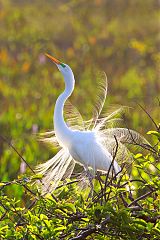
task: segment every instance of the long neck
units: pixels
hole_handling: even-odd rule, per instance
[[[64,120],[63,114],[63,110],[65,102],[72,93],[74,88],[74,75],[73,77],[73,81],[71,78],[69,82],[73,84],[66,83],[68,82],[68,79],[64,79],[65,81],[65,89],[63,93],[59,96],[56,102],[54,112],[54,128],[56,136],[60,144],[65,146],[69,144],[70,138],[70,136],[72,132],[70,128],[67,125]]]

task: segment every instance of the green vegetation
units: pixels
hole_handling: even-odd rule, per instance
[[[30,240],[39,239],[68,239],[72,240],[95,239],[130,239],[134,240],[141,239],[152,239],[156,240],[160,238],[160,180],[158,175],[160,170],[160,162],[158,162],[160,155],[160,146],[159,141],[160,137],[160,133],[155,131],[150,131],[149,134],[151,134],[157,139],[157,143],[155,147],[149,147],[149,153],[146,155],[138,154],[134,156],[134,162],[132,168],[132,172],[131,176],[127,175],[124,171],[119,178],[114,177],[110,178],[102,176],[101,179],[95,180],[94,189],[94,193],[92,199],[87,199],[88,191],[86,188],[80,191],[77,181],[69,181],[64,185],[60,186],[53,194],[49,194],[44,197],[40,195],[39,191],[31,183],[31,179],[24,177],[14,181],[5,183],[1,183],[0,187],[2,191],[11,186],[15,185],[20,189],[25,191],[24,197],[28,203],[21,207],[21,203],[14,198],[12,199],[4,195],[1,196],[0,201],[1,205],[0,210],[2,212],[0,229],[1,239],[5,239],[9,240],[14,239],[26,239]]]
[[[0,239],[80,239],[130,239],[160,239],[159,208],[160,202],[159,163],[160,139],[158,122],[159,118],[159,95],[160,90],[159,71],[160,55],[158,51],[159,15],[159,3],[155,0],[138,1],[110,0],[77,1],[75,0],[47,1],[0,0],[0,118],[0,188],[1,192],[0,201]],[[143,148],[134,151],[135,160],[133,164],[131,178],[123,174],[122,179],[106,179],[106,187],[96,179],[93,201],[87,199],[87,189],[80,192],[76,182],[60,187],[60,194],[49,195],[45,198],[40,195],[36,187],[32,185],[33,175],[32,170],[38,163],[44,162],[56,153],[37,141],[37,133],[53,129],[52,117],[55,100],[64,87],[61,75],[53,64],[48,61],[44,55],[46,51],[71,66],[75,74],[76,86],[71,101],[78,109],[87,121],[91,116],[98,80],[95,76],[98,70],[103,70],[107,73],[109,84],[109,90],[106,109],[113,105],[127,105],[133,108],[125,118],[127,126],[144,134],[155,127],[154,131],[150,131],[146,138],[151,142],[154,147],[148,150]],[[139,103],[155,120],[155,125],[138,105]],[[20,157],[10,144],[20,153]],[[31,169],[23,162],[23,157]],[[105,176],[101,177],[105,182]],[[78,234],[83,236],[78,238]]]

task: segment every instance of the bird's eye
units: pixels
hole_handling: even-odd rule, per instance
[[[66,67],[64,63],[61,63],[61,65],[64,69]]]

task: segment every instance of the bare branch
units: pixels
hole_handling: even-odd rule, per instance
[[[158,131],[159,131],[159,127],[158,126],[154,120],[151,116],[144,108],[141,104],[138,103],[138,106],[145,112],[152,122]]]
[[[97,229],[94,227],[95,228],[86,229],[88,230],[84,231],[79,235],[70,239],[71,240],[83,240],[87,238],[87,237],[93,233],[96,233]]]
[[[139,197],[129,204],[128,207],[129,207],[135,204],[139,201],[144,199],[150,195],[155,191],[153,190],[149,192],[148,192],[145,194]]]
[[[31,171],[35,174],[37,174],[35,172],[28,163],[23,157],[17,150],[6,138],[1,135],[0,134],[0,138],[5,142],[15,151],[22,161],[26,162],[25,163]]]

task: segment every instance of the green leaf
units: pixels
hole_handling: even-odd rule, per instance
[[[142,219],[137,219],[139,220],[136,219],[132,221],[135,222],[133,223],[144,226],[145,228],[147,225],[146,221]]]
[[[67,227],[65,226],[61,226],[53,229],[55,230],[53,231],[59,231],[66,230]]]
[[[74,204],[70,203],[65,203],[63,206],[63,207],[69,209],[67,210],[71,210],[75,213],[76,213],[76,209]]]
[[[140,153],[137,154],[133,156],[135,157],[133,158],[137,159],[142,157],[143,155]]]
[[[41,174],[37,174],[33,176],[30,178],[33,180],[39,179],[42,179],[43,175]]]
[[[0,187],[5,186],[5,183],[0,182]]]
[[[146,228],[147,226],[147,228],[150,232],[152,228],[153,228],[154,224],[150,222],[148,222]]]
[[[159,140],[160,137],[160,133],[156,131],[148,131],[147,134],[156,136]]]
[[[155,227],[153,227],[152,230],[154,233],[155,234],[158,236],[160,236],[160,229]]]
[[[89,222],[91,220],[88,218],[82,218],[82,220],[86,221],[84,222]]]
[[[4,226],[0,228],[0,233],[4,232],[3,231],[8,229],[8,225]]]
[[[48,217],[46,215],[42,214],[40,214],[40,220],[48,220]]]

